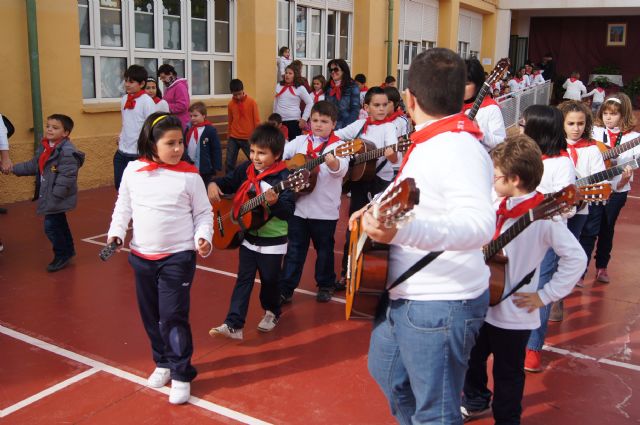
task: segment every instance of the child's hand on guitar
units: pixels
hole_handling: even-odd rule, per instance
[[[387,147],[384,152],[384,155],[387,160],[394,164],[398,162],[398,157],[397,152],[394,151],[391,147]]]
[[[272,189],[270,189],[265,192],[265,200],[268,206],[273,206],[278,200],[278,194]]]
[[[221,197],[221,196],[225,195],[223,193],[215,182],[211,182],[208,186],[207,190],[210,201],[215,202],[220,201]]]
[[[198,241],[198,245],[197,250],[199,255],[204,258],[205,257],[209,255],[212,249],[211,244],[207,241],[201,238]]]
[[[630,166],[626,166],[622,174],[619,182],[617,186],[617,190],[621,190],[630,180],[632,175],[633,175],[633,170]]]
[[[367,210],[368,206],[367,204],[366,206],[357,211],[356,211],[350,216],[348,224],[348,228],[351,232],[354,228],[354,224],[364,213]]]
[[[364,232],[374,241],[382,243],[390,243],[395,236],[398,230],[396,226],[387,227],[373,216],[373,215],[370,209],[363,214],[362,221],[362,227]]]
[[[525,308],[530,313],[544,306],[544,304],[541,299],[537,292],[527,293],[517,293],[519,292],[513,294],[513,301],[516,306],[520,308]]]
[[[325,163],[332,171],[336,171],[339,169],[340,165],[339,161],[332,153],[328,153],[325,157]]]

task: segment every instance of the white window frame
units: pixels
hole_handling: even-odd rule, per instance
[[[164,50],[163,45],[163,30],[162,0],[148,0],[154,4],[154,40],[155,48],[135,48],[135,17],[134,2],[130,0],[121,0],[121,27],[123,46],[119,47],[101,46],[100,11],[100,0],[88,0],[89,10],[90,45],[80,45],[80,56],[93,57],[94,65],[94,76],[95,98],[82,98],[85,104],[112,102],[120,99],[119,97],[111,98],[102,97],[100,62],[102,57],[113,57],[126,58],[127,67],[134,63],[134,59],[156,59],[158,67],[167,59],[180,60],[184,62],[184,73],[189,81],[193,81],[192,70],[192,60],[209,61],[209,94],[192,95],[192,84],[189,84],[190,95],[193,99],[230,98],[230,93],[215,93],[215,80],[214,71],[216,62],[231,62],[232,79],[236,77],[236,37],[237,5],[236,0],[229,0],[229,52],[215,52],[215,23],[220,21],[215,20],[215,0],[207,0],[207,52],[193,51],[191,47],[192,38],[191,29],[191,0],[180,0],[181,22],[181,50]]]

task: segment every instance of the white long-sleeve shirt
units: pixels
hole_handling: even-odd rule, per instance
[[[582,94],[586,94],[587,90],[582,81],[577,79],[573,82],[569,79],[567,79],[562,87],[566,90],[563,97],[565,99],[580,101],[582,97]]]
[[[281,115],[283,121],[289,121],[303,119],[308,121],[313,103],[313,99],[302,84],[298,87],[290,86],[294,93],[293,95],[289,89],[285,90],[281,95],[274,98],[273,111]],[[275,90],[276,96],[284,88],[278,83]],[[301,99],[306,105],[301,117],[300,104]]]
[[[615,159],[611,161],[615,164],[622,164],[640,156],[640,147],[637,146],[624,152]],[[605,134],[607,135],[606,139],[607,139],[606,145],[612,148],[612,142],[609,137],[605,127],[594,126],[592,130],[593,139],[599,141],[604,142]],[[617,187],[621,179],[621,175],[619,175],[610,180],[614,192],[625,192],[631,189],[630,183],[633,181],[633,173],[628,183],[619,189]],[[622,138],[618,146],[634,139],[640,136],[640,133],[634,131],[630,131],[622,136]],[[618,128],[611,131],[619,132]]]
[[[0,151],[8,151],[9,149],[8,137],[7,136],[8,132],[3,120],[2,119],[2,115],[0,115]]]
[[[123,109],[127,99],[127,95],[124,95],[121,100],[122,126],[119,138],[118,148],[121,152],[132,155],[136,155],[138,151],[138,140],[144,122],[148,116],[157,111],[156,104],[149,95],[145,93],[136,99],[134,109]]]
[[[478,298],[488,287],[489,270],[484,261],[481,247],[489,241],[495,231],[495,213],[491,200],[493,165],[486,151],[476,138],[467,133],[446,132],[438,135],[425,142],[416,145],[402,171],[399,178],[413,177],[420,192],[419,204],[414,207],[414,219],[399,229],[391,243],[388,279],[387,284],[391,283],[430,251],[446,251],[436,259],[402,283],[391,289],[390,299],[431,300],[460,300]],[[424,122],[416,130],[426,127]]]
[[[357,137],[375,144],[376,148],[380,148],[396,144],[398,140],[396,136],[396,127],[392,122],[376,125],[371,124],[367,126],[366,133],[360,133],[366,120],[358,120],[334,133],[343,140],[351,140]],[[384,161],[384,166],[376,173],[378,177],[389,182],[394,178],[394,173],[391,161],[387,160],[384,155],[376,160],[376,170]]]
[[[575,183],[576,177],[575,172],[575,168],[572,161],[569,157],[561,156],[549,158],[543,160],[544,171],[539,185],[536,190],[541,193],[545,194],[554,193],[571,184]]]
[[[338,220],[342,189],[342,181],[348,170],[349,164],[349,158],[336,157],[340,164],[338,170],[333,171],[323,162],[320,166],[315,188],[311,193],[299,196],[297,200],[294,215],[302,218],[309,219]],[[308,135],[301,135],[287,143],[284,150],[283,159],[289,159],[298,153],[307,154]],[[324,148],[321,154],[332,151],[344,142],[340,141],[329,145]],[[313,136],[312,147],[316,148],[324,143],[321,139]]]
[[[604,101],[606,93],[603,89],[599,90],[597,89],[599,88],[594,88],[593,90],[586,94],[582,94],[582,98],[593,96],[592,102],[595,104],[602,104]]]
[[[523,78],[519,83],[515,78],[512,79],[507,82],[509,83],[507,83],[511,90],[511,92],[516,92],[525,88],[526,88],[526,84]]]
[[[479,108],[475,119],[483,133],[482,143],[488,151],[494,149],[498,144],[503,142],[506,137],[506,131],[502,114],[499,105],[492,104],[487,106]]]
[[[538,220],[531,224],[520,234],[505,246],[504,251],[509,259],[506,270],[504,295],[508,294],[531,270],[536,270],[530,282],[515,293],[526,293],[537,292],[545,305],[563,298],[569,293],[579,279],[585,268],[587,259],[583,249],[564,223],[551,220]],[[540,327],[540,316],[538,310],[529,313],[526,308],[520,308],[515,305],[513,295],[498,304],[489,308],[485,320],[489,324],[504,329],[513,329],[517,330],[534,329]],[[551,279],[542,289],[536,290],[540,272],[540,263],[550,247],[559,257],[558,267]],[[532,193],[519,197],[514,197],[507,200],[507,208],[510,209],[521,202],[532,197],[536,193]],[[518,219],[507,219],[502,227],[502,234]]]
[[[276,61],[277,65],[277,80],[280,81],[284,78],[285,71],[286,67],[292,63],[292,59],[281,56],[278,56]]]
[[[129,221],[133,220],[133,235],[130,245],[132,249],[146,255],[167,254],[196,249],[199,238],[211,242],[213,232],[213,217],[211,207],[204,184],[198,173],[179,172],[161,168],[151,171],[136,171],[148,164],[137,160],[129,163],[124,171],[107,238],[117,237],[124,242]]]
[[[593,145],[576,149],[578,160],[575,166],[576,177],[579,178],[585,177],[598,172],[605,170],[606,167],[602,158],[602,154],[597,146]],[[585,205],[585,207],[578,211],[577,214],[588,214],[588,205]],[[567,139],[568,151],[571,152],[572,145],[576,143]]]
[[[532,85],[537,85],[544,84],[545,82],[545,80],[541,73],[536,73],[538,74],[533,74],[532,83]]]

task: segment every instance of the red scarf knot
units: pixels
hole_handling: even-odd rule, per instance
[[[329,95],[332,96],[336,97],[337,100],[340,101],[342,96],[342,85],[340,84],[336,84],[334,80],[330,80],[330,88]]]
[[[51,146],[48,139],[43,138],[41,142],[44,148],[44,149],[40,156],[38,160],[39,169],[41,176],[44,172],[44,167],[46,163],[55,149],[66,139],[62,138],[53,141],[53,146]]]
[[[141,90],[134,94],[127,94],[127,99],[123,108],[123,110],[130,109],[134,109],[136,104],[136,99],[146,93],[144,90]]]
[[[193,165],[185,161],[181,161],[177,164],[168,164],[151,161],[146,158],[141,157],[137,160],[148,164],[137,170],[137,172],[148,171],[153,171],[159,169],[166,169],[171,171],[187,173],[199,173],[198,169]]]
[[[601,93],[605,90],[603,88],[599,87],[597,87],[596,90],[597,91],[600,93]]]
[[[537,191],[534,196],[521,202],[511,209],[510,210],[506,208],[508,197],[506,197],[502,200],[496,213],[496,230],[493,237],[493,241],[500,236],[502,227],[508,218],[517,218],[528,212],[530,210],[540,204],[545,198],[543,194]]]
[[[210,121],[206,120],[201,123],[196,124],[192,124],[188,131],[184,143],[185,141],[185,146],[188,146],[190,142],[192,134],[194,137],[197,143],[199,141],[199,137],[198,128],[200,128],[209,125],[213,125]]]
[[[155,96],[151,99],[153,99],[154,103],[158,104],[162,99],[156,96]]]
[[[577,81],[577,78],[572,77],[569,79],[571,83],[575,83],[573,82]]]
[[[596,141],[584,140],[586,139],[581,139],[573,144],[567,143],[568,152],[575,166],[577,165],[578,159],[578,154],[577,149],[596,145]]]
[[[284,161],[278,160],[270,166],[259,173],[258,173],[253,164],[249,164],[246,171],[247,175],[247,179],[242,184],[234,196],[233,201],[233,217],[238,218],[240,211],[240,209],[245,202],[249,200],[249,192],[252,186],[255,190],[256,196],[260,195],[262,191],[260,187],[260,181],[266,177],[280,172],[286,168],[286,164]]]
[[[283,94],[288,90],[293,96],[296,96],[296,94],[294,90],[293,84],[288,84],[288,83],[283,86],[282,87],[280,91],[276,94],[276,97],[280,97]]]
[[[321,90],[318,91],[315,91],[313,92],[314,96],[314,104],[318,102],[319,101],[319,97],[325,93]]]
[[[328,138],[324,139],[325,138],[318,138],[322,141],[317,147],[313,148],[313,135],[309,134],[307,138],[307,150],[306,155],[312,159],[317,158],[322,152],[325,148],[335,143],[340,141],[341,139],[335,135],[332,131]]]
[[[489,96],[486,96],[483,100],[481,104],[479,109],[492,105],[499,105],[495,101],[494,99]],[[462,112],[464,112],[468,110],[473,106],[474,102],[475,101],[472,101],[468,103],[464,103],[463,106]]]
[[[611,148],[615,147],[621,143],[622,137],[626,132],[619,131],[617,132],[613,132],[608,128],[606,128],[607,133],[608,135],[608,139],[609,145]]]

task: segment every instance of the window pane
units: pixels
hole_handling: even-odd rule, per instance
[[[306,11],[306,7],[304,7],[298,6],[296,10],[296,31],[302,32],[306,32],[307,26]]]
[[[198,19],[192,19],[191,28],[192,26],[192,50],[196,51],[205,52],[208,50],[207,33],[207,21]]]
[[[399,40],[398,45],[398,60],[397,62],[399,66],[401,64],[402,48],[402,42],[403,41]]]
[[[163,45],[164,49],[173,50],[181,50],[181,33],[180,4],[180,0],[163,0],[163,4],[164,8],[163,13],[163,35],[164,41]]]
[[[330,59],[334,59],[335,57],[335,36],[331,35],[327,36],[327,58]]]
[[[348,34],[349,24],[349,13],[344,12],[340,12],[341,19],[340,20],[340,36],[348,37],[349,33]]]
[[[278,30],[278,41],[277,45],[278,49],[283,46],[289,46],[289,31],[282,30]]]
[[[321,11],[317,9],[312,9],[310,10],[311,16],[311,26],[310,31],[313,33],[320,33],[321,29]]]
[[[404,42],[404,46],[403,51],[404,56],[403,61],[404,59],[404,64],[406,65],[410,64],[410,49],[409,42]]]
[[[95,98],[96,96],[95,92],[94,67],[94,57],[87,57],[83,56],[81,59],[82,81],[82,88],[83,98],[86,99]]]
[[[229,83],[232,77],[232,63],[223,61],[216,61],[214,64],[214,93],[219,95],[220,94],[230,94],[229,87]]]
[[[348,54],[348,38],[346,37],[340,37],[340,58],[347,60],[349,59]]]
[[[78,0],[78,5],[83,5],[88,6],[88,0]]]
[[[191,17],[201,19],[207,19],[207,4],[206,0],[191,0]]]
[[[310,69],[309,80],[310,82],[313,78],[314,77],[318,75],[321,75],[322,73],[323,66],[321,65],[310,65],[309,67]]]
[[[335,12],[331,10],[327,12],[327,31],[328,35],[335,35],[336,33],[336,14]]]
[[[403,85],[402,90],[406,89],[408,82],[408,73],[409,71],[405,69],[404,71],[403,69]]]
[[[157,59],[153,58],[134,58],[134,63],[140,65],[144,66],[149,76],[157,79]]]
[[[306,57],[306,33],[297,32],[296,35],[296,56],[302,57]]]
[[[216,52],[223,52],[227,53],[230,52],[229,23],[223,22],[215,22],[215,48]]]
[[[289,29],[289,7],[288,2],[278,2],[278,29]]]
[[[229,15],[229,0],[215,0],[215,8],[214,19],[217,21],[224,21],[228,22],[230,20]]]
[[[191,80],[192,94],[197,95],[206,95],[210,94],[210,61],[204,61],[192,60],[192,73]]]
[[[123,78],[127,63],[126,62],[126,58],[110,57],[101,57],[100,62],[101,90],[102,98],[116,98],[120,97],[125,93],[123,83]]]
[[[413,42],[411,46],[411,60],[417,56],[418,47],[417,43]]]
[[[184,65],[184,60],[174,59],[164,59],[162,64],[169,64],[173,66],[175,68],[178,78],[184,78],[185,74]]]
[[[139,48],[155,48],[154,35],[154,18],[153,3],[149,0],[135,0],[134,4],[135,10],[135,46]]]
[[[101,40],[102,46],[117,47],[123,46],[122,37],[122,20],[120,0],[111,0],[107,2],[103,0],[101,1],[100,14]]]
[[[310,37],[310,44],[309,49],[310,49],[308,57],[311,58],[320,58],[320,50],[321,46],[320,39],[320,34],[311,34]]]
[[[80,0],[78,8],[79,18],[79,25],[80,45],[90,45],[90,27],[88,7],[80,4],[87,5],[86,0],[83,2]]]

